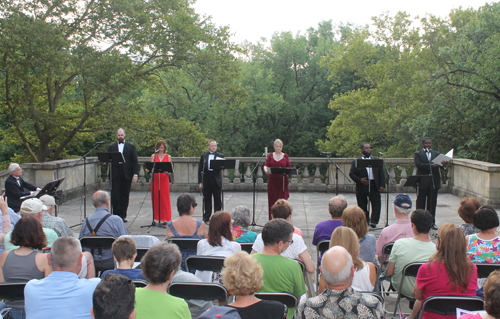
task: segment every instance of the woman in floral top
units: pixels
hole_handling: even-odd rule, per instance
[[[467,253],[468,257],[472,262],[479,263],[500,263],[500,238],[496,234],[497,227],[499,226],[499,217],[493,208],[483,206],[474,214],[473,218],[474,226],[480,230],[479,233],[470,235],[466,237],[467,243]]]

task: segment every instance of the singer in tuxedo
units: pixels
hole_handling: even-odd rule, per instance
[[[125,141],[126,134],[123,128],[119,128],[116,135],[117,139],[117,142],[110,144],[107,149],[107,152],[121,152],[126,162],[121,163],[112,162],[111,166],[112,172],[112,186],[111,195],[113,214],[122,218],[124,222],[126,222],[127,212],[129,201],[129,196],[132,182],[137,183],[139,168],[136,149],[134,145]]]
[[[379,221],[381,208],[381,199],[380,192],[383,192],[385,188],[385,180],[384,173],[379,168],[361,167],[356,167],[356,160],[353,159],[349,175],[356,184],[356,194],[357,204],[365,213],[366,218],[371,227],[375,228]],[[363,143],[361,146],[362,156],[357,159],[378,159],[377,157],[371,156],[371,146],[367,143]],[[368,209],[368,200],[370,201],[372,210],[371,219]]]
[[[21,178],[22,170],[18,163],[11,163],[8,168],[10,175],[5,182],[5,195],[7,198],[8,206],[17,213],[19,212],[22,201],[21,197],[31,195],[42,189],[25,181]],[[25,189],[30,190],[26,191]]]
[[[433,220],[432,228],[437,231],[437,227],[435,223],[435,217],[437,201],[438,191],[441,187],[440,168],[446,169],[448,162],[442,162],[442,167],[438,164],[431,164],[432,160],[436,158],[440,153],[431,149],[431,138],[425,137],[422,141],[423,149],[414,153],[414,163],[417,168],[417,175],[432,175],[432,180],[427,188],[420,188],[417,196],[416,205],[416,209],[426,209],[431,213]]]
[[[224,158],[223,154],[217,152],[217,142],[214,140],[210,140],[208,144],[209,151],[202,154],[200,158],[198,173],[198,180],[200,189],[203,191],[204,203],[203,222],[208,223],[212,213],[212,196],[213,198],[213,204],[214,212],[220,211],[222,202],[221,197],[222,193],[222,177],[221,170],[216,170],[211,168],[210,162],[219,158]]]

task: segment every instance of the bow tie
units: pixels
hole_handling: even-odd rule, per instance
[[[124,142],[117,142],[120,144],[124,144]]]
[[[216,153],[210,152],[209,153],[210,155],[214,155]]]

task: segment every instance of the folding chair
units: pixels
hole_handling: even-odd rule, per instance
[[[172,295],[186,300],[190,300],[192,299],[209,301],[218,300],[224,300],[228,303],[228,293],[226,288],[220,284],[216,283],[210,283],[176,282],[170,284],[167,289],[167,292]]]
[[[169,238],[165,240],[170,243],[175,244],[179,247],[179,250],[184,251],[196,251],[197,249],[197,245],[200,239],[196,238],[171,237],[173,238]]]
[[[421,310],[418,318],[421,319],[423,314],[423,311],[435,313],[441,315],[456,315],[456,308],[459,308],[467,310],[472,311],[484,310],[484,301],[481,297],[471,296],[431,296],[423,301]]]
[[[0,283],[0,299],[5,299],[10,301],[19,300],[24,300],[24,289],[26,285],[27,282],[19,282],[15,283]]]
[[[383,306],[384,304],[384,299],[382,295],[381,294],[381,293],[376,292],[362,291],[364,292],[360,292],[364,295],[369,295],[374,297],[378,299],[382,304]]]
[[[303,273],[304,280],[306,287],[306,288],[309,294],[309,297],[313,297],[317,294],[314,288],[313,281],[310,274],[307,272],[305,264],[301,261],[296,259],[293,259],[298,262],[301,268],[302,273]]]
[[[298,303],[298,301],[297,297],[290,293],[284,293],[286,292],[279,293],[273,292],[275,293],[269,292],[258,292],[260,293],[255,293],[255,297],[264,300],[273,300],[278,301],[284,304],[289,308],[296,308]]]
[[[492,272],[500,269],[500,264],[484,263],[475,263],[475,264],[477,268],[477,275],[478,279],[481,278],[487,278],[490,274]]]
[[[400,285],[400,290],[403,285],[403,284],[405,277],[414,277],[416,278],[420,266],[424,264],[424,262],[413,262],[415,263],[410,263],[405,266],[402,272],[402,275]],[[400,311],[400,303],[401,297],[403,297],[407,299],[411,302],[415,302],[416,299],[411,296],[403,296],[399,290],[398,292],[398,296],[397,298],[393,316],[395,317],[399,309]]]
[[[144,256],[149,249],[150,248],[137,248],[137,255],[135,259],[135,262],[141,262],[142,257]]]
[[[115,269],[115,264],[113,258],[102,260],[102,251],[107,250],[111,251],[112,244],[114,243],[115,239],[114,237],[96,236],[87,236],[81,238],[80,241],[82,248],[89,249],[94,258],[94,263],[95,267],[96,277],[99,277],[101,273],[107,270]]]
[[[206,271],[221,272],[225,258],[226,257],[210,256],[202,256],[196,255],[194,256],[188,256],[185,261],[185,265],[188,272],[192,269],[202,271]]]
[[[133,282],[136,288],[143,288],[147,286],[148,282],[146,280],[138,279],[134,279]]]
[[[241,247],[242,252],[243,251],[245,251],[249,254],[251,253],[252,249],[254,243],[240,243]]]
[[[146,248],[150,248],[153,244],[160,242],[160,241],[157,237],[149,235],[122,235],[118,238],[124,237],[128,237],[131,238],[135,241],[136,247]]]
[[[319,242],[317,246],[317,260],[316,279],[316,285],[317,289],[319,287],[320,275],[320,256],[326,252],[329,248],[330,244],[330,240],[324,240],[320,242]]]

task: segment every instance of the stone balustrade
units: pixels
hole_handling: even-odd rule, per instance
[[[443,174],[441,192],[450,192],[462,196],[475,195],[482,203],[500,206],[500,165],[464,159],[454,159],[447,172]],[[356,186],[342,174],[341,170],[348,176],[352,161],[350,158],[333,158],[334,164],[326,158],[316,158],[296,157],[290,159],[292,167],[298,169],[298,175],[290,177],[289,186],[291,192],[323,192],[336,193],[338,176],[338,193],[354,192]],[[58,178],[66,178],[59,188],[63,191],[62,202],[75,198],[81,197],[83,193],[84,175],[84,166],[82,162],[71,168],[77,159],[64,160],[42,163],[28,163],[22,165],[24,179],[39,186]],[[195,157],[178,158],[174,157],[173,161],[174,173],[171,178],[171,190],[175,192],[198,192],[198,170],[199,158]],[[228,157],[239,160],[239,170],[224,170],[223,175],[223,190],[228,191],[242,191],[249,192],[253,190],[252,172],[260,157]],[[416,168],[413,164],[413,158],[386,158],[385,162],[391,178],[389,189],[390,193],[415,192],[415,188],[403,186],[409,176],[416,174]],[[98,189],[109,189],[109,182],[107,178],[107,167],[100,164],[96,158],[87,158],[86,175],[87,195]],[[132,186],[132,190],[148,192],[150,175],[145,173],[145,163],[149,161],[150,157],[139,157],[139,182]],[[267,177],[263,172],[263,160],[256,171],[256,191],[265,191],[267,187]],[[4,184],[8,171],[1,171],[0,176],[0,183]],[[338,173],[334,162],[339,168]]]

